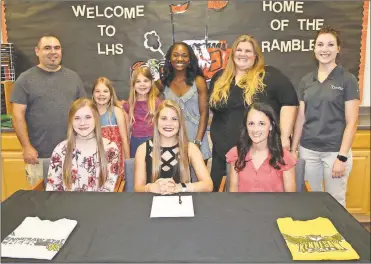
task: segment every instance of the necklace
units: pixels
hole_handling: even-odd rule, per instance
[[[82,138],[85,140],[89,140],[95,138],[95,135],[92,136],[88,138]]]
[[[85,137],[79,136],[78,138],[82,140],[86,140],[87,141],[92,139],[96,137],[95,133],[93,133],[93,135],[89,137],[89,135],[88,135]]]

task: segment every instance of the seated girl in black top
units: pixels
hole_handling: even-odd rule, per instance
[[[162,194],[171,194],[181,192],[208,192],[212,191],[213,187],[212,181],[199,149],[194,143],[188,142],[187,134],[185,129],[183,113],[177,104],[173,101],[169,100],[165,100],[159,106],[154,119],[154,138],[147,141],[138,147],[135,157],[135,174],[134,187],[136,192],[150,192]],[[198,182],[190,183],[190,165],[194,169]]]

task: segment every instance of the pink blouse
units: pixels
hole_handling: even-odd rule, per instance
[[[291,153],[285,149],[283,151],[283,160],[286,165],[280,165],[281,169],[277,170],[270,166],[269,161],[271,157],[269,154],[267,158],[258,169],[255,168],[251,159],[251,153],[249,152],[246,156],[246,165],[244,169],[238,173],[238,192],[284,192],[283,175],[283,171],[286,171],[292,168],[296,163],[296,157]],[[226,154],[227,162],[231,164],[231,170],[233,165],[238,159],[237,147],[234,147]]]

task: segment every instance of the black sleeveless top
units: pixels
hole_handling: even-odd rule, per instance
[[[173,178],[176,183],[180,183],[179,157],[179,146],[177,143],[175,146],[169,147],[161,147],[161,166],[159,178]],[[145,157],[146,165],[147,183],[152,183],[152,155],[153,143],[152,139],[146,140],[146,155]]]

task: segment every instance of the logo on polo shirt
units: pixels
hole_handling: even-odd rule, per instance
[[[330,88],[333,89],[339,90],[343,90],[343,87],[338,86],[330,85]]]

